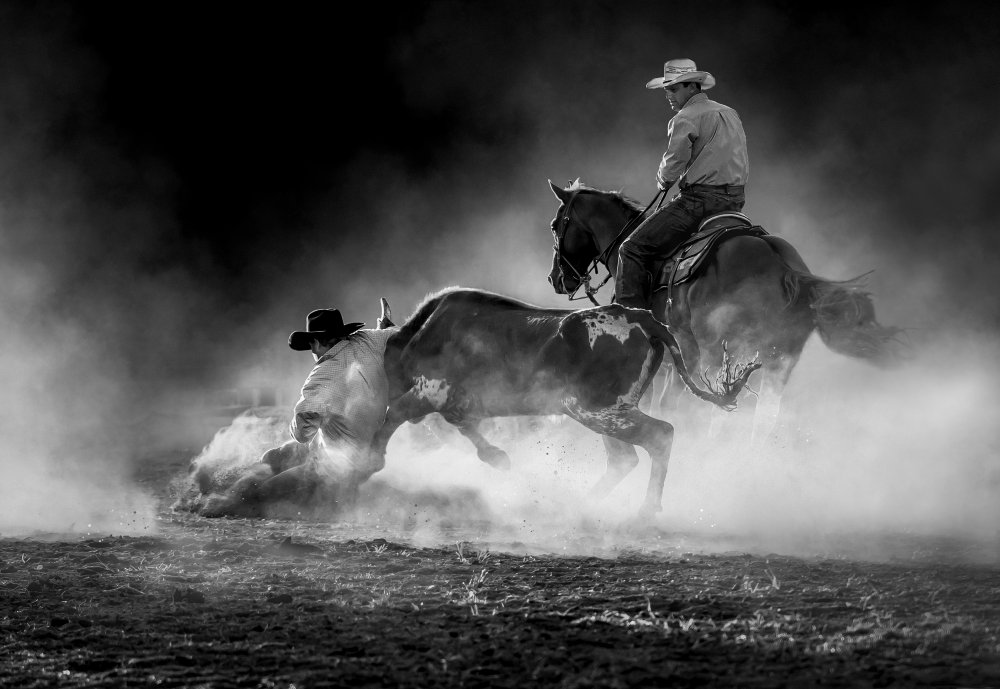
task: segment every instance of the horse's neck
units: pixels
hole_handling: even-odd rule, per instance
[[[600,227],[595,233],[598,245],[599,254],[605,267],[612,275],[616,275],[618,264],[618,249],[635,226],[631,227],[628,232],[622,232],[628,222],[632,221],[635,215],[626,215],[620,216],[616,213],[613,219],[609,216],[607,220],[595,224]]]

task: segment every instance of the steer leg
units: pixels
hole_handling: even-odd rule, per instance
[[[640,461],[633,445],[606,435],[602,435],[607,454],[607,463],[605,473],[589,492],[589,498],[600,499],[607,496]]]
[[[449,398],[446,408],[441,408],[430,401],[415,388],[411,389],[391,402],[385,422],[373,439],[370,461],[372,465],[382,469],[388,443],[393,433],[405,422],[417,420],[433,412],[440,412],[445,420],[454,426],[475,445],[480,460],[500,470],[509,470],[511,465],[508,455],[502,450],[491,444],[478,430],[480,419],[471,419],[461,412],[462,406],[459,399]]]
[[[383,468],[388,444],[392,436],[399,427],[409,421],[417,421],[428,414],[438,411],[426,398],[417,394],[413,387],[400,396],[390,401],[384,423],[374,435],[369,455],[369,466],[372,470],[369,475]]]
[[[507,453],[501,449],[491,444],[478,430],[480,420],[463,418],[453,419],[446,416],[446,420],[456,426],[461,433],[475,445],[478,458],[485,463],[499,470],[508,471],[511,467],[511,462]]]
[[[651,471],[645,499],[640,509],[640,516],[648,516],[661,510],[662,493],[665,481],[674,432],[673,426],[667,422],[648,416],[635,407],[616,407],[594,410],[577,408],[567,408],[567,414],[592,430],[620,441],[644,448],[651,458]],[[624,476],[620,467],[609,463],[609,470],[620,473],[616,481],[614,473],[601,478],[597,486],[609,490]]]

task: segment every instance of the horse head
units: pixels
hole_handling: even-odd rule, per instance
[[[598,263],[603,263],[609,272],[609,277],[617,271],[617,247],[625,237],[630,223],[642,213],[642,206],[618,192],[604,191],[586,186],[577,179],[564,189],[549,181],[552,191],[561,204],[551,224],[554,241],[554,249],[552,267],[548,279],[558,294],[568,294],[572,300],[576,291],[583,286],[592,302],[594,289],[589,286],[590,272],[596,273]]]
[[[561,204],[550,226],[554,241],[552,266],[548,278],[556,293],[572,295],[588,280],[593,261],[600,252],[594,236],[578,218],[578,205],[576,201],[581,191],[579,178],[564,189],[554,184],[549,180],[550,187]]]

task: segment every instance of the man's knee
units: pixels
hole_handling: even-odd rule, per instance
[[[633,244],[627,239],[618,247],[618,257],[619,265],[623,270],[630,262],[639,260],[633,249]]]

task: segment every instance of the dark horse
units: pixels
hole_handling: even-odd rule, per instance
[[[743,236],[725,239],[697,276],[673,288],[668,305],[668,290],[655,290],[651,310],[658,319],[669,324],[681,347],[684,359],[694,371],[708,371],[725,342],[736,357],[750,358],[759,353],[762,365],[757,384],[758,399],[754,417],[753,438],[758,442],[766,438],[776,424],[782,392],[810,334],[816,329],[824,343],[835,352],[879,365],[893,363],[900,353],[899,329],[878,324],[872,300],[864,288],[864,276],[844,281],[831,281],[812,274],[797,251],[786,241],[773,235]],[[645,210],[642,206],[618,192],[602,191],[581,185],[578,180],[565,189],[548,182],[561,203],[551,226],[555,242],[552,268],[548,279],[558,294],[573,295],[584,284],[589,273],[600,261],[613,277],[618,267],[618,247],[625,237],[621,231]]]

